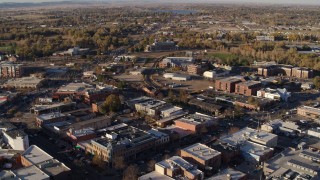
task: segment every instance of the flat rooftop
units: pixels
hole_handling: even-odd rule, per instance
[[[142,103],[138,103],[139,105],[144,106],[148,108],[152,108],[163,105],[163,104],[167,104],[165,103],[167,102],[163,101],[153,99]]]
[[[60,103],[56,103],[48,105],[36,105],[32,108],[35,109],[37,111],[51,109],[58,108],[62,106],[68,106],[77,104],[74,102],[67,103],[61,102]]]
[[[44,151],[35,145],[31,145],[22,155],[23,157],[29,161],[34,164],[36,164],[53,159],[53,157],[48,154]]]
[[[306,111],[315,113],[320,115],[320,108],[316,108],[308,106],[301,106],[297,108],[299,109],[306,110]]]
[[[140,180],[173,180],[175,179],[168,177],[170,176],[163,175],[155,171],[153,171],[149,173],[142,176],[137,179]]]
[[[222,82],[230,82],[231,83],[240,82],[242,81],[238,78],[234,77],[226,77],[228,78],[216,79]]]
[[[221,153],[205,145],[200,143],[196,143],[183,149],[182,150],[198,158],[207,161],[205,160],[209,160],[217,156],[221,155]]]
[[[250,128],[246,127],[235,133],[227,136],[223,138],[221,138],[221,142],[222,141],[229,144],[233,146],[235,146],[239,143],[249,140],[261,142],[267,142],[277,137],[277,135],[270,133],[262,131],[260,131]]]
[[[279,169],[280,168],[290,169],[299,173],[304,174],[314,175],[313,173],[307,170],[308,169],[311,169],[315,171],[319,172],[320,168],[319,164],[316,162],[302,156],[307,153],[310,158],[310,154],[312,154],[311,157],[315,156],[319,158],[320,154],[316,152],[312,152],[311,150],[293,150],[288,148],[272,158],[266,162],[267,168],[271,169],[275,171]],[[299,168],[289,164],[294,164],[304,168],[307,168],[305,169]]]
[[[50,178],[47,174],[42,171],[34,165],[26,167],[13,171],[20,179],[27,180],[49,180]]]
[[[244,152],[249,153],[256,156],[264,156],[264,155],[269,153],[273,151],[273,149],[256,143],[247,141],[243,143],[240,146],[240,150]]]
[[[57,92],[79,92],[85,90],[87,88],[92,88],[92,85],[91,85],[84,83],[70,83],[67,85],[63,86],[59,88]]]
[[[258,81],[246,81],[244,82],[239,83],[236,85],[243,86],[248,86],[249,87],[259,85],[262,83]]]
[[[34,77],[21,77],[23,78],[9,79],[4,85],[14,86],[29,85],[33,85],[31,86],[39,84],[40,82],[44,80],[45,79],[41,79]]]
[[[59,112],[51,112],[53,113],[44,114],[37,116],[37,118],[43,121],[47,121],[53,119],[61,117],[65,117],[65,115]]]
[[[55,176],[67,171],[71,171],[71,169],[66,166],[62,163],[55,159],[53,159],[37,164],[38,167],[47,174],[51,176]]]
[[[89,127],[90,128],[86,128],[78,130],[73,131],[72,135],[76,137],[79,137],[90,134],[95,134],[95,133],[94,129]]]
[[[10,170],[2,170],[0,173],[0,179],[3,180],[20,180],[20,178],[16,177],[16,175]]]
[[[158,162],[157,164],[167,169],[172,169],[181,168],[185,170],[193,169],[197,167],[193,165],[187,161],[182,158],[178,156],[173,156],[168,159]]]
[[[149,129],[151,130],[147,131],[148,133],[153,135],[154,136],[158,138],[166,136],[168,136],[168,134],[161,132],[156,129]]]
[[[182,118],[177,120],[178,121],[184,122],[196,125],[208,122],[210,121],[214,121],[215,119],[214,117],[198,113],[194,114],[190,114],[185,117]]]

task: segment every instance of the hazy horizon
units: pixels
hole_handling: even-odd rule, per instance
[[[303,0],[305,1],[299,0],[281,0],[283,1],[275,0],[170,0],[160,0],[155,2],[159,3],[163,2],[168,3],[168,2],[173,3],[218,3],[248,3],[261,4],[259,3],[266,4],[295,4],[316,5],[320,5],[320,0]],[[9,0],[0,0],[0,3],[31,3],[52,2],[69,1],[78,2],[76,1],[83,2],[87,2],[89,1],[83,0],[14,0],[14,2],[13,2]],[[107,1],[115,2],[119,2],[119,0],[95,0],[90,2],[109,2]],[[120,0],[120,2],[134,2],[134,0]],[[154,1],[146,0],[139,0],[138,2],[140,3],[144,1],[150,3]]]

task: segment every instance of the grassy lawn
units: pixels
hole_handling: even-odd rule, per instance
[[[241,65],[248,65],[253,62],[253,59],[251,57],[239,56],[234,54],[222,52],[217,52],[215,53],[209,53],[207,56],[207,58],[217,58],[221,60],[222,62],[223,63],[234,66]]]

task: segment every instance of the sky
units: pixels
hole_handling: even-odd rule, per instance
[[[307,4],[320,5],[320,0],[172,0],[168,2],[193,2],[195,3],[202,2],[223,2],[228,3],[233,2],[246,3],[250,2],[251,3],[260,3],[283,4]],[[64,1],[62,0],[0,0],[0,4],[2,2],[11,2],[11,3],[15,2],[19,3],[17,2],[49,2]],[[129,2],[131,1],[133,2],[136,0],[124,0]],[[86,0],[71,0],[74,1],[82,1],[82,2]],[[98,1],[109,1],[107,0],[95,0]],[[156,1],[159,2],[163,1],[163,0]],[[115,1],[117,0],[113,0],[111,1]],[[167,2],[169,1],[167,0],[165,0]]]

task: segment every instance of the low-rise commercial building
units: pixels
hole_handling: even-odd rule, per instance
[[[56,103],[44,105],[36,105],[30,109],[30,113],[38,115],[54,112],[64,112],[75,109],[76,105],[76,103],[74,102],[59,102],[61,103]]]
[[[69,129],[69,131],[67,131],[67,134],[69,138],[70,138],[72,142],[76,144],[76,143],[88,140],[93,139],[96,137],[96,134],[93,128],[89,127],[87,128],[85,128],[77,130]]]
[[[307,131],[307,135],[318,138],[320,138],[320,128],[319,127],[317,128],[312,128]]]
[[[245,141],[250,141],[269,147],[274,147],[277,145],[278,137],[277,135],[270,133],[262,131],[260,131],[250,128],[246,127],[233,134],[227,136],[220,140],[222,141],[233,146],[237,146],[237,144],[238,144]]]
[[[191,76],[182,74],[174,73],[166,73],[162,76],[165,77],[163,78],[170,79],[178,81],[186,81],[191,79]]]
[[[185,148],[181,149],[180,153],[181,157],[187,160],[187,161],[197,165],[201,168],[204,169],[210,167],[214,169],[218,169],[220,167],[221,163],[221,153],[205,145],[200,143],[195,143],[197,144],[194,144]]]
[[[316,108],[308,106],[300,106],[302,107],[298,107],[297,110],[297,114],[305,117],[311,118],[317,120],[319,120],[320,118],[320,109],[318,108]]]
[[[21,164],[26,167],[38,164],[52,159],[54,158],[48,154],[37,146],[35,145],[31,145],[21,156]]]
[[[264,163],[263,171],[267,178],[267,179],[278,178],[290,178],[294,175],[299,178],[304,179],[303,177],[310,177],[306,179],[319,179],[319,174],[320,168],[318,163],[320,160],[320,155],[318,152],[314,152],[310,150],[296,150],[288,148]]]
[[[157,113],[155,108],[159,107],[167,103],[164,101],[162,101],[154,99],[149,99],[148,101],[144,101],[140,103],[137,103],[134,105],[137,112],[147,113],[146,114],[148,115],[155,116]]]
[[[50,176],[34,165],[33,165],[26,167],[15,170],[12,172],[14,173],[16,178],[26,180],[32,179],[35,180],[50,180]]]
[[[55,159],[51,159],[37,164],[36,166],[40,169],[46,174],[51,178],[49,179],[56,180],[66,180],[71,178],[71,169],[64,164]]]
[[[227,70],[212,70],[210,71],[206,71],[203,73],[203,77],[210,79],[214,79],[218,77],[228,76],[227,75],[231,72]]]
[[[36,125],[39,127],[43,126],[43,125],[56,122],[60,122],[66,120],[67,118],[68,117],[63,114],[59,112],[51,112],[53,113],[46,114],[42,114],[37,116],[36,119]]]
[[[218,123],[218,120],[215,118],[214,117],[199,113],[194,113],[196,114],[191,114],[184,117],[176,120],[174,121],[176,126],[183,129],[192,131],[194,133],[201,133],[205,129],[208,127],[219,124]]]
[[[275,100],[281,100],[287,102],[291,96],[291,92],[288,92],[284,87],[283,89],[277,88],[278,89],[264,88],[266,89],[262,89],[258,91],[257,92],[257,97],[261,97],[270,99]]]
[[[240,152],[246,160],[256,163],[258,163],[266,160],[271,157],[273,153],[273,149],[277,144],[278,136],[273,134],[249,128],[245,128],[235,133],[222,138],[222,139],[219,140],[224,144],[233,147],[238,147],[240,150]]]
[[[150,134],[137,128],[122,123],[118,125],[112,126],[104,129],[100,132],[106,132],[106,136],[104,137],[94,139],[89,141],[89,143],[81,142],[78,144],[88,152],[100,157],[110,165],[113,165],[117,157],[123,157],[126,159],[134,159],[136,156],[136,154],[150,149],[155,147],[156,138]]]
[[[184,70],[186,70],[188,65],[192,64],[194,63],[194,59],[191,57],[168,57],[164,59],[159,63],[159,67],[162,68],[166,68],[171,67],[173,68],[178,67]]]
[[[171,158],[164,160],[160,162],[156,163],[155,167],[155,171],[163,175],[169,176],[170,177],[176,179],[180,177],[186,177],[187,179],[194,180],[201,180],[204,178],[204,174],[202,171],[198,170],[196,166],[194,165],[193,165],[182,158],[178,156],[172,156]]]
[[[21,78],[11,79],[7,81],[7,82],[2,85],[2,88],[8,88],[25,89],[36,89],[42,86],[45,80],[46,79],[41,79],[34,77],[23,77]]]
[[[25,152],[21,154],[21,164],[27,169],[31,167],[34,168],[39,169],[41,172],[49,177],[54,180],[66,179],[70,179],[71,169],[67,167],[67,166],[55,159],[44,151],[38,147],[34,145],[31,145]],[[35,173],[36,171],[34,172],[28,172],[31,174]],[[37,179],[35,176],[34,178],[30,178],[33,179]],[[18,173],[17,176],[19,176]],[[22,170],[24,169],[23,167]]]
[[[170,136],[167,134],[160,131],[156,129],[152,129],[148,131],[147,132],[156,138],[155,142],[155,146],[161,146],[170,142]]]
[[[22,150],[22,151],[27,149],[28,147],[29,149],[29,140],[28,136],[24,131],[20,130],[13,130],[9,131],[3,131],[3,139],[5,143],[9,144],[12,149],[17,150]]]

